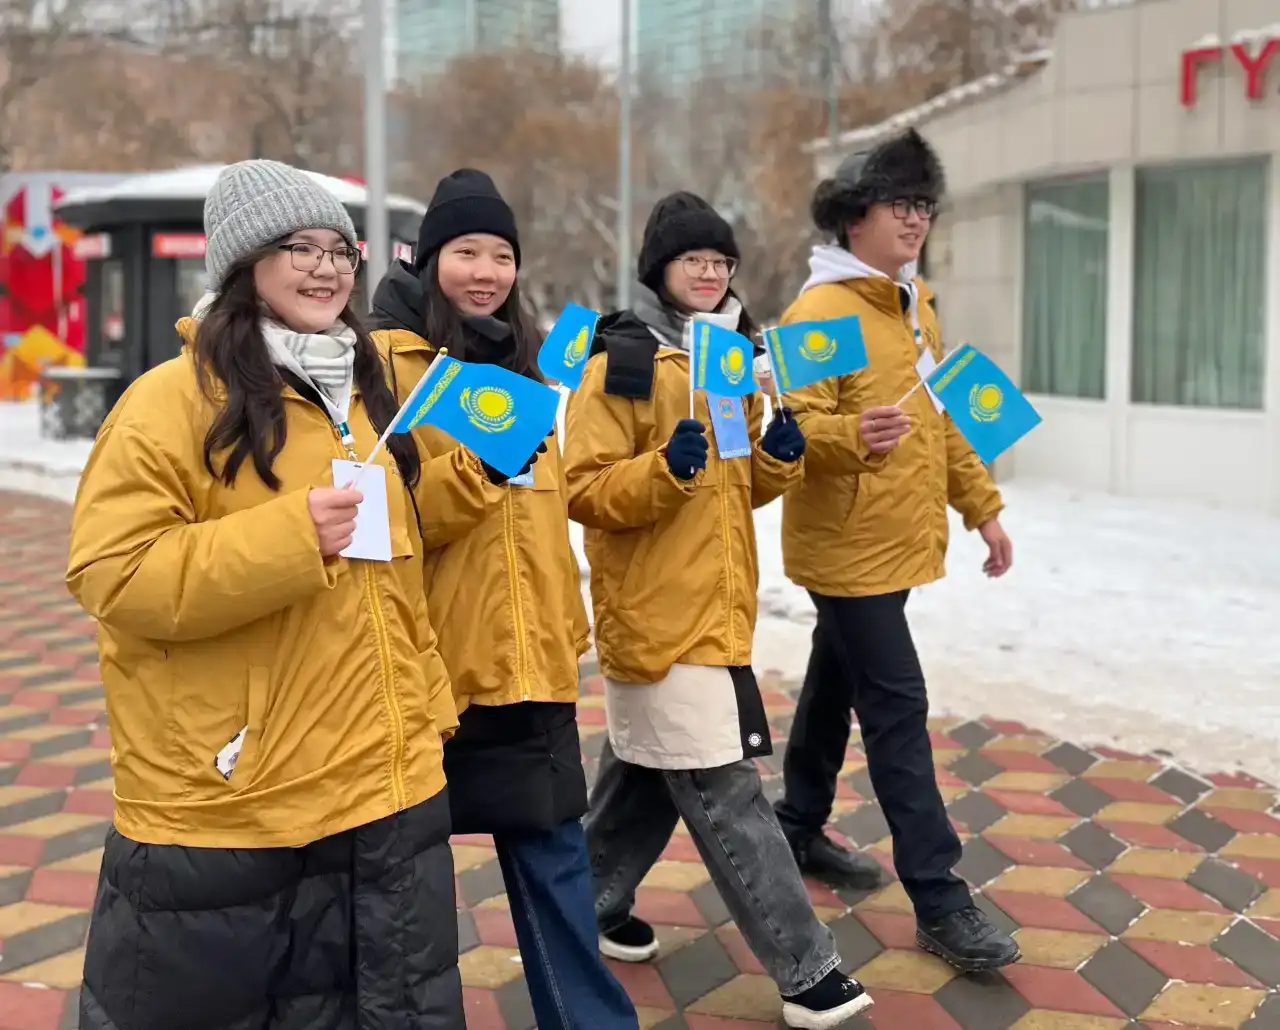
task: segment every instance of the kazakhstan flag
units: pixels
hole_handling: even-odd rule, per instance
[[[943,404],[957,427],[973,447],[982,462],[987,465],[1042,422],[1041,417],[1008,377],[988,358],[967,343],[959,348],[927,378],[928,385]]]
[[[748,395],[758,390],[753,371],[754,348],[750,340],[739,333],[693,317],[689,323],[691,335],[690,356],[691,381],[692,389],[705,391],[719,397],[739,397]]]
[[[868,363],[860,321],[856,315],[829,320],[795,323],[767,330],[764,334],[779,392],[785,392],[805,387],[821,380],[845,375],[866,367]]]
[[[581,383],[595,330],[600,314],[575,303],[568,303],[543,342],[537,357],[540,372],[550,380],[560,383],[575,391]]]
[[[560,399],[557,389],[494,365],[465,363],[442,355],[435,360],[403,404],[390,431],[403,434],[428,424],[446,433],[490,465],[509,477],[517,475],[554,426]]]

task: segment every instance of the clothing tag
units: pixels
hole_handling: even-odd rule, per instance
[[[534,484],[534,469],[531,467],[527,472],[512,478],[508,480],[508,484],[512,486],[525,487],[532,487]]]
[[[931,351],[926,349],[922,354],[916,366],[916,370],[924,384],[924,388],[927,392],[937,412],[942,414],[946,407],[929,386],[927,379],[938,367]]]
[[[707,399],[712,421],[712,426],[717,445],[719,457],[724,460],[751,456],[751,446],[747,424],[740,399],[732,397],[721,397],[708,393]]]
[[[392,556],[385,466],[374,464],[365,469],[358,488],[364,499],[357,508],[356,524],[352,542],[341,554],[345,558],[378,561],[390,561]],[[338,459],[333,459],[333,479],[335,486],[341,487],[352,482],[363,467],[361,463]]]
[[[224,780],[229,780],[235,767],[242,749],[243,743],[248,730],[248,725],[239,731],[215,756],[215,767]]]

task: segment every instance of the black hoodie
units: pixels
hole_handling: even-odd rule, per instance
[[[371,323],[371,330],[407,330],[421,336],[425,334],[425,289],[418,275],[411,266],[402,260],[398,260],[390,265],[386,274],[377,286],[373,297]]]

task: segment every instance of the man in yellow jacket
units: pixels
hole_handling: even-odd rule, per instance
[[[916,910],[918,944],[966,971],[992,969],[1017,960],[1020,949],[973,904],[967,885],[952,871],[962,852],[937,786],[927,726],[928,702],[924,678],[904,611],[910,590],[943,577],[950,504],[988,544],[987,575],[1002,576],[1012,561],[1011,543],[998,522],[1003,501],[981,462],[929,390],[909,392],[944,356],[932,294],[914,270],[944,189],[944,173],[933,150],[913,130],[848,160],[817,188],[811,209],[816,226],[837,244],[814,247],[809,280],[782,319],[786,323],[859,315],[868,353],[867,369],[786,394],[809,444],[803,485],[784,496],[783,553],[787,576],[810,592],[818,612],[813,649],[785,760],[785,794],[777,812],[802,870],[866,887],[879,873],[873,860],[846,852],[823,834],[829,816],[851,726],[850,708],[858,717],[872,782],[893,837],[895,867]]]

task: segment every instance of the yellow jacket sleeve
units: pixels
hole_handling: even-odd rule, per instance
[[[416,434],[423,460],[420,478],[415,490],[421,516],[424,549],[430,551],[456,541],[471,531],[503,500],[505,488],[494,485],[487,477],[478,458],[460,445],[433,457],[417,431]]]
[[[949,505],[963,516],[966,529],[973,530],[984,524],[1003,510],[1004,504],[999,491],[971,446],[949,416],[946,416],[947,474],[947,498]]]
[[[605,394],[603,387],[605,361],[600,357],[589,362],[582,384],[570,399],[566,421],[565,454],[569,517],[586,527],[609,531],[620,531],[652,525],[694,495],[699,477],[684,483],[671,475],[665,460],[665,447],[637,455],[632,400]]]
[[[318,537],[307,506],[308,491],[299,490],[215,520],[197,522],[195,507],[174,462],[153,439],[129,425],[106,427],[97,441],[81,479],[73,515],[67,583],[72,594],[89,614],[111,627],[141,638],[176,642],[211,638],[255,621],[333,585],[346,562],[325,563],[320,555]]]
[[[745,406],[749,432],[752,443],[752,508],[759,508],[769,504],[803,479],[805,458],[792,462],[783,462],[767,454],[761,447],[764,405],[762,397],[757,394],[747,398]]]
[[[861,404],[857,413],[843,413],[838,410],[842,393],[856,389],[853,381],[859,373],[825,379],[785,394],[784,403],[792,409],[806,439],[805,462],[809,471],[818,475],[866,474],[881,471],[887,460],[888,454],[873,454],[867,449],[859,430]]]

